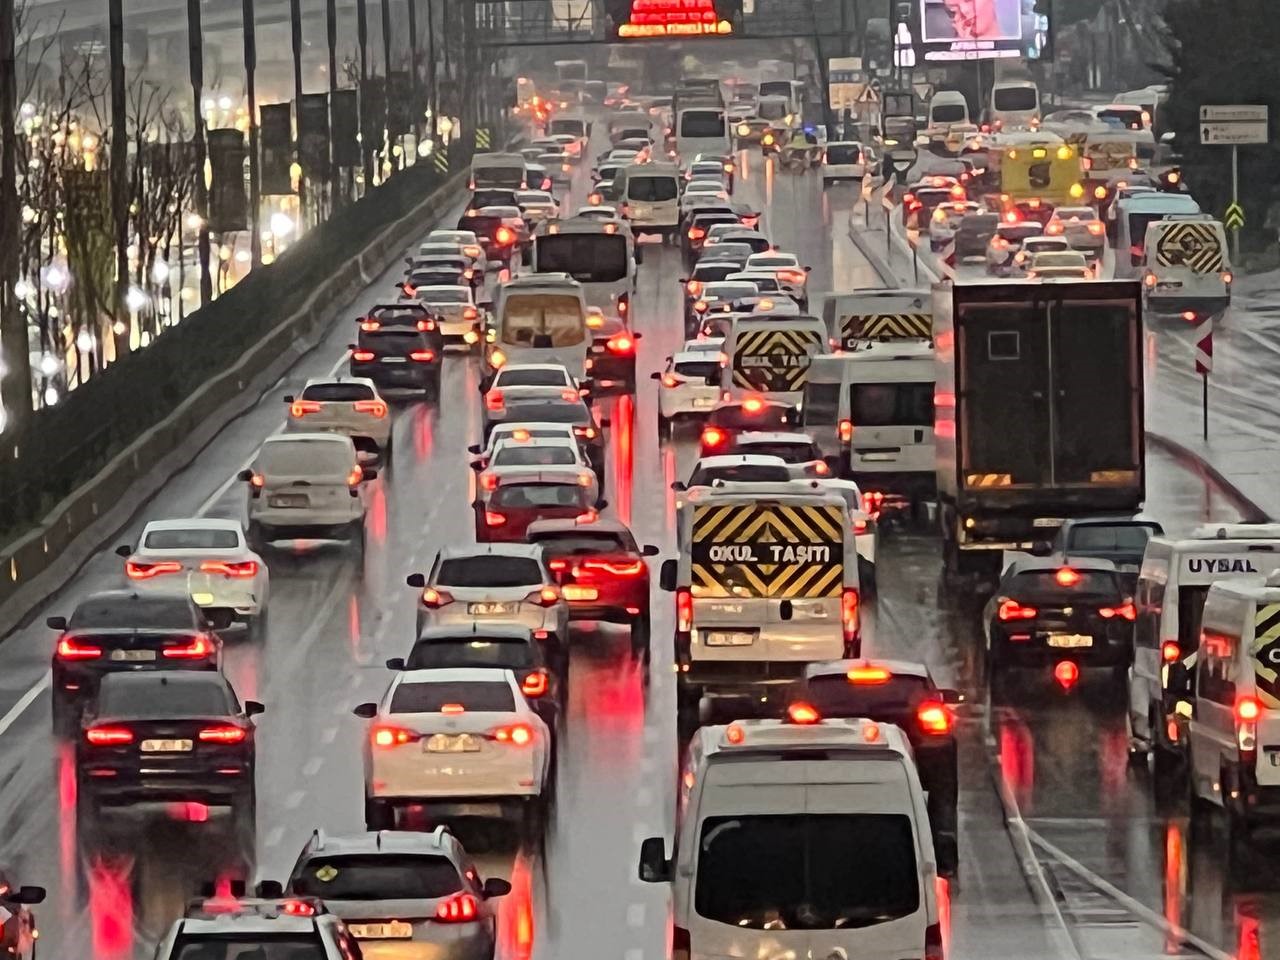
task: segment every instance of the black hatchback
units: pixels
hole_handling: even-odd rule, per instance
[[[221,644],[211,626],[186,592],[142,593],[126,590],[100,592],[82,600],[70,618],[53,615],[46,620],[48,627],[59,632],[52,659],[52,717],[55,734],[66,735],[77,727],[82,711],[95,701],[102,678],[110,673],[164,670],[218,670]]]
[[[438,398],[444,349],[442,333],[437,322],[423,304],[409,302],[374,306],[366,316],[358,319],[357,343],[351,344],[350,375],[369,378],[382,390],[420,390],[430,399]]]

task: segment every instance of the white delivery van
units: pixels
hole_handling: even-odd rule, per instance
[[[472,191],[491,189],[523,190],[527,188],[527,177],[524,157],[518,153],[486,153],[475,155],[472,160],[469,187]]]
[[[1221,222],[1205,214],[1175,216],[1149,224],[1145,235],[1142,274],[1145,311],[1149,313],[1164,315],[1179,315],[1189,311],[1200,316],[1211,316],[1222,312],[1230,305],[1233,276],[1228,256],[1225,232]]]
[[[944,948],[935,887],[937,870],[926,803],[909,742],[898,726],[864,719],[820,719],[812,707],[797,705],[784,720],[747,720],[699,729],[690,742],[679,778],[674,850],[668,861],[663,837],[646,838],[641,847],[640,880],[672,884],[673,960],[718,960],[722,958],[849,958],[853,960],[942,960]]]
[[[795,404],[801,399],[812,357],[827,350],[826,330],[822,320],[812,316],[767,314],[761,315],[735,315],[729,324],[722,349],[725,360],[722,372],[721,387],[730,399],[751,395]]]
[[[940,90],[930,99],[928,107],[927,125],[930,130],[946,130],[956,124],[970,124],[970,119],[967,101],[961,92],[954,90]]]
[[[723,105],[705,102],[680,108],[676,116],[676,150],[678,158],[684,163],[691,162],[695,156],[700,154],[712,157],[725,156],[732,152],[732,148],[726,111]]]
[[[1028,78],[998,79],[992,84],[988,115],[994,129],[1006,131],[1033,128],[1041,120],[1039,92],[1036,83]]]
[[[646,163],[631,165],[623,169],[614,181],[622,199],[622,213],[628,220],[634,235],[659,234],[665,243],[671,243],[676,239],[680,218],[680,195],[681,179],[679,169],[672,163]]]
[[[502,283],[498,289],[492,329],[487,333],[484,353],[486,372],[491,373],[509,363],[553,363],[563,365],[572,377],[582,379],[585,375],[585,361],[592,338],[587,323],[587,305],[582,286],[567,273],[534,273]]]
[[[1153,192],[1136,194],[1116,202],[1115,255],[1114,275],[1118,279],[1138,278],[1145,256],[1145,235],[1149,224],[1172,217],[1203,213],[1198,204],[1189,194]]]

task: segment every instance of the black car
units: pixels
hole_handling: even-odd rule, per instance
[[[684,315],[684,326],[686,339],[696,336],[700,313],[694,308],[707,284],[722,281],[731,274],[740,272],[743,264],[735,260],[723,260],[707,257],[696,263],[687,277],[679,278],[683,289]]]
[[[487,407],[482,411],[485,444],[495,423],[564,423],[572,425],[576,436],[585,448],[588,459],[602,486],[605,471],[603,427],[610,425],[607,419],[596,420],[587,404],[580,399],[566,399],[562,397],[539,395],[519,396],[514,391],[506,398],[503,419],[489,419],[490,412]]]
[[[76,745],[77,797],[80,815],[93,818],[102,807],[154,802],[191,802],[231,806],[238,821],[252,826],[255,806],[255,729],[251,718],[264,710],[262,704],[250,700],[242,704],[221,672],[196,673],[164,670],[149,673],[117,674],[104,678],[96,705],[86,713]]]
[[[1015,561],[1006,571],[982,615],[986,631],[988,676],[995,684],[1009,667],[1052,666],[1057,680],[1068,688],[1078,679],[1080,667],[1104,666],[1113,669],[1117,679],[1125,678],[1132,654],[1132,632],[1137,610],[1113,562],[1073,556],[1065,566],[1061,558],[1029,558]]]
[[[502,217],[490,214],[482,214],[477,207],[477,213],[466,213],[458,220],[457,230],[473,232],[478,239],[490,263],[497,262],[509,268],[514,257],[520,252],[517,233],[506,225]],[[516,206],[513,200],[511,205]]]
[[[1113,563],[1120,577],[1123,588],[1131,594],[1136,588],[1138,574],[1147,543],[1152,537],[1162,535],[1164,531],[1161,525],[1155,521],[1109,517],[1071,518],[1065,521],[1052,541],[1036,544],[1033,551],[1036,556],[1059,556],[1063,564],[1069,564],[1079,557],[1106,560]]]
[[[606,316],[600,324],[592,329],[592,341],[586,361],[586,370],[592,381],[592,396],[599,396],[625,393],[634,395],[636,384],[636,368],[637,346],[642,334],[632,332],[622,319]]]
[[[350,372],[352,376],[369,377],[381,390],[405,389],[422,391],[430,398],[438,398],[444,349],[443,336],[435,319],[423,304],[414,301],[374,306],[365,317],[359,319],[357,342],[351,345]]]
[[[203,615],[186,592],[159,593],[118,590],[95,593],[79,603],[70,619],[53,615],[45,622],[59,633],[52,660],[52,717],[55,734],[68,734],[77,728],[82,711],[94,702],[102,679],[109,674],[165,670],[217,671],[222,644]]]
[[[563,708],[561,684],[550,664],[542,640],[528,627],[518,623],[477,622],[468,625],[456,624],[428,627],[422,631],[407,658],[392,658],[385,663],[390,670],[408,670],[462,668],[506,668],[514,672],[529,703],[554,732]]]
[[[778,431],[785,430],[798,423],[799,416],[795,407],[786,402],[750,397],[742,400],[723,401],[713,407],[706,418],[700,439],[699,457],[714,456],[733,452],[733,445],[739,433],[751,431]]]
[[[792,711],[808,705],[822,718],[864,718],[900,726],[911,744],[922,787],[927,795],[927,804],[939,869],[943,874],[953,874],[959,866],[957,802],[958,788],[957,747],[951,706],[962,701],[957,691],[937,687],[927,669],[922,664],[897,661],[846,660],[812,664],[795,687]]]
[[[679,233],[683,258],[687,267],[691,267],[697,260],[702,250],[708,229],[715,224],[737,224],[741,222],[740,217],[733,212],[714,208],[694,208],[684,219]]]

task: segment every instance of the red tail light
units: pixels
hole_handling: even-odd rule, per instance
[[[537,590],[532,592],[525,598],[527,601],[543,607],[549,607],[553,606],[560,601],[560,592],[555,586],[545,586]]]
[[[442,901],[437,905],[435,918],[436,922],[451,923],[470,922],[476,920],[479,912],[477,899],[471,893],[459,893]]]
[[[421,332],[429,332],[435,330],[435,322],[430,319],[419,319],[416,324],[417,329]]]
[[[515,723],[494,729],[491,733],[491,737],[496,741],[522,747],[530,745],[534,739],[533,729],[524,723]]]
[[[358,464],[353,466],[347,477],[347,482],[349,487],[355,489],[363,480],[363,468]]]
[[[694,280],[689,280],[686,284],[686,290],[689,295],[695,297],[700,295],[703,285],[700,281]],[[692,229],[690,232],[690,236],[694,235]]]
[[[671,388],[677,387],[686,381],[669,373],[663,376],[661,381],[664,387]]]
[[[1059,661],[1052,670],[1054,678],[1064,690],[1069,690],[1079,681],[1079,669],[1077,664],[1071,661]]]
[[[843,419],[839,421],[838,429],[839,431],[839,438],[842,443],[850,443],[853,435],[854,429],[851,419]]]
[[[1164,663],[1171,663],[1177,661],[1180,657],[1180,648],[1178,642],[1171,640],[1165,640],[1161,646],[1161,658]]]
[[[688,232],[688,236],[690,240],[698,240],[704,238],[706,234],[705,228],[693,227]]]
[[[478,318],[478,311],[476,307],[472,306],[465,307],[462,315],[464,320],[474,320]]]
[[[549,681],[546,673],[539,670],[530,673],[523,678],[521,685],[521,690],[526,697],[536,699],[545,695],[549,688]]]
[[[1128,601],[1115,608],[1108,607],[1100,608],[1098,612],[1099,616],[1105,619],[1111,619],[1117,616],[1121,618],[1133,622],[1136,618],[1136,610],[1135,606],[1132,602]]]
[[[491,528],[502,526],[507,522],[507,518],[504,514],[490,510],[486,510],[484,516],[486,526]]]
[[[777,276],[780,281],[786,283],[799,284],[804,282],[807,276],[803,271],[783,269],[778,271]]]
[[[377,331],[381,329],[381,323],[375,319],[366,319],[361,321],[360,326],[361,330],[367,332]],[[407,294],[412,288],[406,286],[405,291]]]
[[[310,917],[315,915],[316,909],[314,905],[305,901],[299,900],[286,900],[281,905],[283,913],[290,916]]]
[[[101,657],[103,653],[101,647],[81,643],[70,637],[64,637],[59,640],[56,650],[56,655],[60,660],[75,661],[80,661],[96,659]]]
[[[550,177],[544,177],[541,189],[545,191],[550,191],[553,185]],[[564,165],[563,169],[567,171],[568,169],[567,165]]]
[[[609,339],[606,344],[608,349],[615,354],[626,355],[634,353],[635,342],[628,334],[620,334]]]
[[[1261,714],[1261,707],[1258,700],[1249,696],[1243,696],[1236,700],[1235,709],[1235,716],[1237,723],[1255,723]]]
[[[868,521],[861,519],[854,520],[853,528],[856,535],[865,534],[869,526]]]
[[[676,595],[677,632],[688,633],[692,628],[692,593],[686,589],[678,589]]]
[[[372,400],[361,400],[355,401],[353,408],[355,412],[366,413],[371,415],[378,419],[384,418],[387,414],[387,407],[385,402],[379,399]]]
[[[863,493],[862,500],[863,510],[873,516],[878,515],[883,504],[884,498],[883,492],[877,491],[868,491]]]
[[[1062,235],[1064,232],[1064,225],[1058,222],[1051,222],[1044,228],[1044,234],[1048,236],[1053,236]]]
[[[416,735],[411,731],[389,726],[376,726],[370,732],[371,742],[376,746],[386,748],[405,744],[415,739]]]
[[[219,561],[206,561],[201,563],[200,568],[202,572],[218,574],[237,579],[246,579],[254,577],[259,569],[256,561],[229,562]]]
[[[891,679],[892,675],[888,669],[875,666],[856,666],[847,671],[846,678],[850,683],[861,685],[876,685],[886,683]]]
[[[843,633],[846,641],[853,640],[858,634],[858,623],[859,595],[857,589],[845,588],[842,593],[841,600],[841,617]]]
[[[1142,257],[1144,253],[1144,248],[1139,245],[1133,245],[1131,248],[1131,256],[1136,259]]]
[[[503,410],[505,404],[505,400],[503,392],[499,389],[491,389],[485,395],[485,401],[486,409],[493,411]]]
[[[644,561],[637,560],[633,562],[586,561],[581,565],[584,570],[601,571],[611,576],[622,577],[633,577],[641,575],[645,569]]]
[[[308,400],[295,400],[291,403],[290,410],[291,417],[299,418],[311,413],[317,413],[321,411],[321,405],[318,401]]]
[[[454,602],[452,595],[446,591],[440,590],[433,587],[426,587],[422,593],[422,601],[423,605],[429,608],[436,609]]]
[[[749,414],[758,414],[764,410],[764,404],[763,400],[757,397],[746,398],[742,403],[742,409]]]
[[[723,431],[713,427],[706,427],[701,434],[701,442],[704,447],[709,448],[715,448],[723,445],[727,439],[726,435]]]
[[[480,485],[483,490],[491,492],[497,489],[500,484],[500,476],[489,472],[485,472],[480,475],[479,481]]]
[[[410,353],[410,359],[417,362],[422,362],[426,363],[434,360],[436,356],[433,350],[428,349],[424,350],[415,350]]]
[[[219,744],[235,744],[243,742],[247,736],[247,731],[241,727],[230,725],[203,728],[199,732],[198,737],[200,741]]]
[[[792,723],[800,725],[810,725],[820,723],[822,718],[817,709],[807,703],[797,702],[789,705],[787,711],[788,720]]]
[[[1021,605],[1017,600],[1005,599],[1000,602],[997,612],[998,619],[1004,622],[1015,620],[1030,620],[1036,618],[1038,612],[1035,607]]]
[[[177,561],[166,561],[150,563],[128,560],[125,566],[127,576],[134,580],[146,580],[162,575],[181,572],[183,565]]]
[[[1094,236],[1101,236],[1104,234],[1105,230],[1104,224],[1098,221],[1090,221],[1087,225],[1087,229],[1090,234]]]
[[[197,635],[187,644],[162,648],[162,655],[169,659],[198,659],[206,657],[214,652],[214,646],[206,635]]]
[[[498,244],[504,245],[508,245],[514,242],[515,238],[514,232],[509,228],[505,226],[500,226],[495,233],[495,239]]]
[[[258,473],[253,473],[250,480],[250,484],[254,491],[254,495],[257,496],[257,492],[261,490],[265,485],[265,475]]]
[[[1074,587],[1080,582],[1081,576],[1078,572],[1068,567],[1059,568],[1055,573],[1055,580],[1060,586],[1067,587]]]
[[[367,362],[375,359],[375,355],[372,351],[364,350],[355,350],[352,354],[352,359],[359,362]]]
[[[927,701],[920,704],[917,710],[917,721],[923,733],[935,735],[945,735],[951,732],[953,724],[953,718],[949,710],[941,702]]]
[[[90,728],[85,731],[85,737],[88,743],[97,746],[122,745],[132,743],[134,739],[134,734],[129,728],[118,726],[99,726]]]
[[[568,567],[568,562],[563,559],[553,559],[548,562],[548,568],[554,572],[564,572]]]

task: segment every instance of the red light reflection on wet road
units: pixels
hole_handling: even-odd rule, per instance
[[[1003,778],[1026,815],[1030,801],[1034,780],[1034,743],[1029,729],[1019,721],[1007,721],[1001,725],[999,759]]]
[[[612,426],[614,437],[615,467],[613,474],[615,505],[618,517],[624,524],[631,525],[634,459],[634,399],[629,395],[622,395],[618,400],[613,411]]]
[[[513,960],[528,960],[532,956],[536,926],[532,895],[533,881],[533,868],[527,855],[521,853],[514,862],[510,879],[512,890],[502,901],[499,917],[498,941],[501,946],[498,955]]]
[[[90,919],[95,960],[126,960],[133,956],[134,909],[131,882],[133,859],[129,858],[109,863],[103,860],[96,860],[90,864],[88,871]]]
[[[1236,926],[1238,931],[1236,955],[1236,960],[1262,960],[1260,923],[1255,913],[1255,905],[1250,901],[1235,906]]]
[[[1163,913],[1165,918],[1173,927],[1182,928],[1182,905],[1186,882],[1186,865],[1184,840],[1180,828],[1174,823],[1166,824],[1164,884],[1163,889]],[[1165,937],[1164,952],[1172,956],[1180,956],[1183,952],[1183,942],[1170,934]]]
[[[77,830],[76,812],[77,802],[77,783],[73,745],[64,742],[57,747],[57,760],[59,809],[58,814],[59,858],[61,885],[61,902],[67,905],[74,902],[74,880],[76,868],[77,846],[76,842]]]
[[[943,877],[935,877],[935,885],[939,919],[943,940],[943,956],[951,956],[952,926],[952,902],[950,888],[950,879]]]
[[[426,462],[430,459],[433,447],[433,425],[427,408],[423,405],[417,405],[413,408],[411,422],[414,447],[415,454],[419,462]]]
[[[373,482],[370,486],[369,499],[367,509],[366,528],[369,535],[375,543],[381,545],[386,542],[387,532],[387,498],[384,484],[381,480]]]

